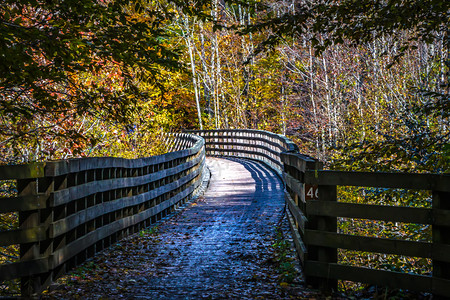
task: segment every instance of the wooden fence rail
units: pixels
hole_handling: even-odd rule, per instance
[[[18,212],[20,225],[16,229],[0,231],[0,246],[20,245],[20,258],[18,262],[0,264],[0,281],[20,278],[22,295],[27,296],[40,292],[69,269],[81,263],[98,252],[125,237],[149,226],[170,213],[177,207],[189,199],[200,185],[205,164],[205,153],[204,140],[197,136],[186,134],[179,134],[169,140],[169,146],[173,152],[162,155],[132,160],[116,158],[88,158],[10,166],[0,166],[0,180],[12,180],[16,182],[17,196],[0,198],[0,213]]]
[[[305,274],[310,282],[324,289],[335,289],[337,280],[346,280],[432,293],[438,296],[450,297],[450,175],[367,172],[322,171],[319,164],[304,167],[304,158],[293,153],[285,153],[282,157],[285,167],[284,177],[287,185],[289,207],[298,233],[297,248],[303,263]],[[337,202],[337,186],[347,186],[385,188],[396,188],[410,190],[430,190],[432,195],[431,208]],[[432,225],[432,238],[430,242],[417,241],[344,234],[337,231],[338,218],[348,218]],[[432,260],[432,274],[426,276],[346,265],[337,261],[338,249],[344,249],[368,252],[426,258]]]
[[[295,245],[309,283],[324,290],[332,290],[337,288],[337,280],[346,280],[433,293],[437,296],[450,297],[450,175],[365,172],[324,171],[322,163],[310,157],[298,153],[298,147],[285,137],[268,132],[255,130],[210,130],[194,132],[205,138],[206,155],[231,156],[249,158],[264,162],[282,174],[286,187],[287,212]],[[431,208],[346,203],[337,201],[337,186],[348,186],[386,188],[398,188],[410,190],[429,190],[432,194]],[[432,238],[430,242],[403,240],[344,234],[338,231],[338,218],[350,218],[424,224],[432,225]],[[428,276],[359,267],[338,263],[338,249],[345,249],[386,254],[393,254],[431,259],[432,263],[432,273]]]
[[[279,172],[283,171],[283,164],[281,160],[281,153],[288,151],[298,151],[298,146],[290,140],[284,136],[266,131],[245,129],[237,130],[227,129],[222,130],[189,131],[187,132],[202,136],[205,140],[206,155],[213,156],[227,156],[247,158],[263,162]]]

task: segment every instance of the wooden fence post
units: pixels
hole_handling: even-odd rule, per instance
[[[446,252],[446,261],[442,261],[442,251],[433,251],[432,272],[432,290],[434,298],[432,299],[448,299],[450,296],[450,288],[449,284],[450,276],[450,253]],[[448,227],[432,224],[432,241],[436,248],[438,247],[450,249],[450,231]],[[450,213],[450,192],[443,192],[433,191],[432,196],[432,206],[434,211],[443,213],[447,215]],[[438,254],[441,258],[436,257]]]
[[[30,228],[35,228],[40,226],[40,217],[39,210],[31,210],[27,211],[23,211],[19,212],[19,228],[23,230]],[[41,286],[39,276],[34,275],[21,278],[21,292],[22,296],[29,297],[40,290]],[[20,243],[20,261],[27,261],[39,258],[40,252],[39,242]],[[23,179],[17,180],[17,184],[18,196],[35,196],[38,194],[37,179],[34,178],[30,179]]]
[[[337,249],[323,246],[315,246],[307,245],[312,242],[306,231],[305,241],[308,251],[308,256],[307,260],[321,263],[328,268],[330,263],[337,263]],[[305,199],[307,202],[315,199],[319,201],[328,201],[337,202],[337,185],[321,185],[317,185],[318,195],[316,193],[315,186],[318,182],[309,182],[305,181],[309,188],[304,187]],[[306,224],[306,229],[322,232],[328,232],[337,233],[337,218],[328,216],[319,216],[311,215],[305,207],[306,214],[308,221]],[[327,293],[330,293],[337,290],[337,280],[330,278],[322,278],[311,276],[307,276],[306,279],[307,283]],[[323,168],[323,164],[316,160],[312,169],[312,162],[307,166],[310,171],[314,171],[317,178],[317,172]],[[306,262],[305,266],[307,275],[309,273],[308,268],[308,263]]]
[[[337,217],[316,216],[317,228],[318,231],[337,233]],[[319,247],[318,246],[317,259],[319,262],[323,262],[328,264],[333,263],[337,263],[337,248],[321,247],[323,246]],[[318,188],[319,197],[319,201],[330,201],[337,202],[337,187],[334,185],[319,185]],[[320,280],[319,287],[322,290],[327,292],[336,291],[337,289],[337,280],[328,278]]]

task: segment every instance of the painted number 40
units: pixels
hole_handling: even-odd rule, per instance
[[[318,199],[318,187],[314,185],[315,186],[309,185],[305,185],[306,195],[306,200],[314,200]]]

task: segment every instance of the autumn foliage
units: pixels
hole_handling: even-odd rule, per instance
[[[302,152],[324,161],[327,168],[353,170],[427,172],[448,173],[450,169],[449,40],[448,21],[449,1],[358,1],[210,1],[186,2],[106,0],[86,1],[3,0],[0,4],[0,165],[89,156],[117,156],[132,158],[157,154],[165,151],[161,138],[162,133],[187,129],[254,128],[284,134],[296,141]],[[367,224],[363,221],[341,220],[341,230],[357,229],[372,233],[388,227],[398,235],[413,233],[416,240],[429,239],[429,229],[393,224]],[[339,191],[354,202],[372,201],[381,191],[356,190]],[[403,258],[391,258],[385,263],[406,272],[411,271],[411,264],[426,265],[426,260],[409,263]],[[410,201],[413,196],[399,192],[386,203],[390,205]],[[429,195],[421,194],[417,203],[425,207],[429,202]],[[3,194],[11,193],[8,182],[1,184]],[[16,257],[10,249],[5,249],[3,257]],[[361,261],[378,260],[372,256]],[[0,216],[14,221],[14,216]]]

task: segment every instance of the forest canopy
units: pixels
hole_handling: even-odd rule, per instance
[[[335,160],[335,164],[347,168],[353,165],[357,168],[380,168],[375,165],[390,169],[393,162],[396,168],[412,169],[417,168],[440,170],[449,170],[450,161],[449,126],[450,98],[449,94],[450,44],[450,5],[449,1],[429,0],[410,1],[396,0],[389,1],[379,0],[345,0],[343,1],[296,1],[284,12],[276,16],[270,11],[254,24],[245,27],[241,32],[245,34],[256,31],[269,30],[270,34],[256,52],[269,48],[273,49],[299,39],[307,40],[318,56],[324,59],[329,52],[344,46],[357,51],[359,57],[372,56],[372,60],[367,62],[371,68],[358,76],[356,87],[360,88],[366,78],[375,75],[376,81],[394,69],[406,67],[403,72],[414,72],[413,78],[402,78],[400,84],[404,85],[404,94],[399,95],[404,102],[397,110],[401,130],[380,131],[377,122],[368,128],[377,137],[366,138],[363,127],[363,138],[358,141],[351,141],[337,148],[346,155]],[[408,63],[419,64],[418,73],[413,69],[407,68]],[[386,63],[386,70],[378,74],[382,63]],[[327,94],[327,102],[333,96]],[[395,101],[390,97],[383,97],[390,101]],[[358,98],[358,107],[363,103]],[[328,75],[324,84],[328,85]],[[374,109],[377,117],[378,108]],[[364,98],[368,95],[357,95]],[[437,120],[438,124],[430,125]],[[418,55],[414,63],[414,55]]]
[[[4,0],[0,5],[0,149],[1,163],[16,163],[39,160],[101,155],[131,157],[147,156],[162,151],[159,138],[161,131],[174,131],[186,128],[255,128],[286,134],[299,144],[302,151],[325,161],[328,167],[349,169],[433,171],[448,172],[450,163],[449,128],[449,2],[433,0],[411,1],[346,0],[340,1],[211,1],[183,2],[106,0],[90,1],[58,1]]]

